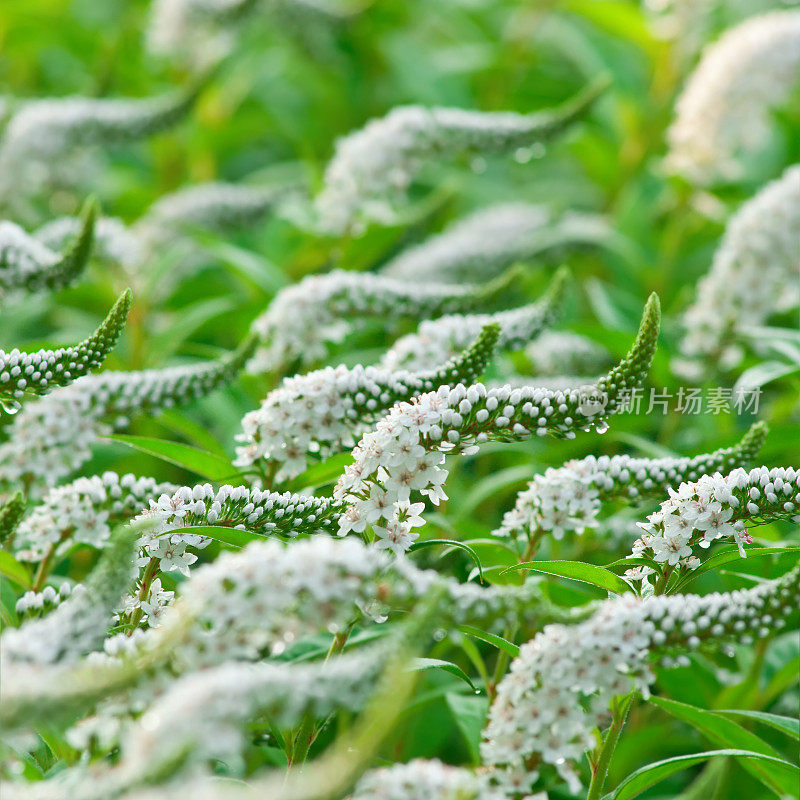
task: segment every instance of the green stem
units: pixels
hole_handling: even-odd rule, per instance
[[[520,559],[520,563],[531,561],[537,553],[539,544],[544,533],[542,529],[537,528],[537,530],[531,534],[525,551]]]
[[[160,561],[159,557],[154,557],[148,562],[143,575],[141,585],[137,597],[140,602],[139,606],[132,612],[130,620],[130,628],[127,634],[129,637],[140,623],[143,613],[141,606],[141,601],[146,599],[150,590],[151,585],[158,572]]]
[[[655,586],[654,591],[655,595],[659,595],[663,593],[666,587],[670,577],[674,569],[673,565],[667,565],[665,569]]]
[[[586,800],[597,800],[601,797],[614,751],[619,740],[633,700],[633,693],[619,700],[614,701],[612,722],[603,739],[597,758],[592,767],[592,777]]]

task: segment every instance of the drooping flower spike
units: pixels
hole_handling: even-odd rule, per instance
[[[587,88],[557,108],[528,114],[472,111],[455,108],[408,106],[395,108],[382,118],[372,120],[363,128],[338,141],[334,155],[325,172],[322,189],[315,202],[321,230],[336,235],[352,232],[363,220],[387,223],[394,218],[417,174],[432,158],[452,157],[465,153],[502,153],[552,138],[584,115],[607,86],[607,81],[603,80]]]
[[[754,424],[737,445],[693,457],[637,458],[626,455],[596,457],[591,455],[579,460],[572,460],[557,468],[548,468],[543,475],[537,475],[517,497],[514,508],[505,514],[501,526],[492,533],[497,536],[528,540],[546,533],[559,540],[568,532],[579,534],[595,525],[603,503],[615,500],[637,503],[645,499],[662,496],[668,489],[719,471],[726,473],[737,467],[748,466],[755,458],[765,439],[768,429],[762,421]]]
[[[285,379],[281,386],[269,393],[259,408],[246,414],[242,421],[242,433],[236,437],[243,444],[237,448],[237,466],[248,466],[258,463],[268,470],[270,461],[279,468],[275,476],[278,481],[292,478],[304,471],[311,457],[324,459],[354,444],[361,435],[396,403],[443,386],[454,386],[460,383],[471,384],[480,377],[492,355],[500,333],[499,325],[491,323],[484,326],[473,343],[457,357],[432,370],[413,372],[402,370],[391,371],[373,367],[330,367]]]
[[[520,203],[505,203],[481,209],[458,220],[443,231],[402,252],[383,266],[381,274],[408,281],[435,281],[458,283],[465,281],[481,281],[495,276],[514,263],[531,259],[544,251],[582,245],[614,245],[614,236],[605,218],[573,211],[558,216],[545,206]]]
[[[668,133],[670,150],[667,159],[669,168],[702,185],[741,179],[747,172],[747,159],[760,154],[769,141],[772,128],[771,112],[787,99],[793,87],[797,86],[800,63],[800,10],[784,10],[753,17],[726,32],[706,49],[700,62],[677,101],[676,118]]]
[[[69,475],[90,457],[92,448],[98,439],[126,425],[131,416],[145,412],[155,413],[206,395],[214,389],[234,379],[252,354],[255,342],[249,337],[236,351],[218,360],[186,366],[136,371],[110,371],[81,378],[70,385],[25,405],[8,429],[8,440],[0,445],[0,483],[24,483],[35,496],[41,496],[42,485],[54,485]]]
[[[371,525],[377,538],[376,544],[399,553],[406,551],[418,536],[412,529],[424,523],[419,515],[425,505],[410,502],[412,492],[419,492],[436,504],[447,497],[442,486],[449,472],[442,465],[447,452],[471,454],[488,440],[510,441],[523,440],[535,435],[574,438],[578,430],[606,430],[608,417],[616,412],[628,392],[644,382],[655,350],[660,324],[660,304],[654,293],[647,302],[636,340],[625,358],[595,385],[577,387],[569,391],[555,391],[532,387],[487,389],[483,384],[440,389],[396,405],[374,430],[364,436],[353,451],[354,463],[348,466],[334,489],[334,496],[348,506],[339,521],[340,533],[363,532]]]
[[[596,745],[596,732],[613,698],[636,690],[647,697],[654,678],[651,664],[657,660],[665,668],[689,663],[685,654],[709,645],[717,647],[726,642],[750,644],[756,639],[764,639],[797,622],[800,597],[800,566],[777,580],[762,583],[751,589],[705,595],[656,596],[641,600],[631,595],[605,602],[592,618],[576,626],[549,625],[524,646],[501,682],[490,710],[481,750],[484,763],[496,767],[496,778],[513,792],[518,784],[520,772],[527,773],[529,784],[538,780],[541,773],[554,768],[575,794],[581,791],[575,763]]]
[[[117,300],[103,321],[91,336],[75,345],[54,350],[40,350],[28,353],[14,349],[9,352],[0,349],[0,399],[20,400],[27,395],[43,395],[58,387],[64,387],[100,366],[116,344],[126,322],[131,300],[131,290],[126,290]]]
[[[638,526],[645,532],[633,547],[633,556],[645,555],[666,566],[690,569],[698,565],[696,546],[706,550],[715,541],[725,539],[735,542],[742,558],[746,557],[745,544],[751,541],[746,526],[782,519],[800,522],[800,471],[791,467],[768,468],[763,466],[749,470],[738,468],[725,475],[719,473],[705,474],[696,481],[681,483],[677,490],[668,487],[669,499],[662,503],[659,510]]]
[[[692,378],[702,376],[708,368],[732,369],[738,365],[744,355],[736,337],[746,328],[762,325],[775,313],[789,310],[800,304],[800,271],[797,254],[797,232],[800,227],[800,165],[793,165],[780,178],[768,184],[740,208],[728,223],[721,244],[715,253],[710,271],[700,280],[695,301],[686,312],[683,321],[685,332],[680,346],[683,358],[675,364],[676,370]]]
[[[55,252],[50,245],[27,233],[20,226],[8,221],[0,222],[0,290],[22,289],[31,293],[46,290],[54,291],[69,285],[81,272],[88,261],[92,247],[97,208],[95,202],[89,201],[85,206],[79,218],[75,220],[68,237],[58,244],[59,252]]]
[[[565,294],[571,274],[568,268],[562,267],[556,273],[540,299],[530,304],[513,309],[487,314],[454,314],[422,322],[416,332],[400,338],[385,355],[381,363],[387,369],[425,369],[434,364],[441,363],[466,347],[484,326],[491,323],[498,325],[500,329],[499,348],[513,350],[522,348],[557,320],[561,312]]]
[[[408,282],[380,275],[337,270],[321,275],[312,275],[280,291],[263,314],[254,321],[252,329],[262,343],[250,366],[251,371],[282,370],[296,361],[306,365],[318,361],[326,355],[328,342],[340,342],[350,328],[351,320],[365,317],[380,318],[388,322],[404,318],[423,319],[480,308],[506,289],[519,273],[512,269],[503,276],[485,284],[467,284],[455,286],[449,284]],[[447,360],[443,359],[426,365],[428,369]]]

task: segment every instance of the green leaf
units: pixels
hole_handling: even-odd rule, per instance
[[[206,526],[191,526],[167,531],[170,534],[178,534],[182,533],[203,536],[207,537],[220,542],[234,547],[241,548],[254,541],[263,541],[266,537],[251,531],[239,529],[231,527],[208,525]]]
[[[15,559],[13,555],[9,552],[0,550],[0,573],[16,583],[26,590],[31,588],[32,582],[31,574],[27,567]]]
[[[719,567],[732,562],[741,560],[737,545],[732,545],[720,550],[676,584],[675,591],[679,591],[696,578]],[[745,548],[748,559],[772,555],[778,555],[800,551],[800,545],[788,545],[780,547],[763,547]]]
[[[123,443],[130,447],[186,469],[212,481],[223,483],[238,477],[239,473],[228,460],[205,450],[181,443],[149,437],[126,435],[114,435],[107,438]]]
[[[466,625],[459,625],[458,630],[467,635],[493,645],[511,656],[515,658],[519,655],[519,647],[506,639],[497,635],[489,633],[475,627]]]
[[[458,508],[458,518],[466,518],[485,501],[494,495],[511,487],[515,487],[527,482],[534,476],[536,470],[530,463],[493,472],[488,477],[481,480],[475,485]]]
[[[350,452],[335,455],[324,461],[312,465],[302,473],[287,483],[287,491],[297,492],[303,489],[315,488],[335,482],[344,471],[345,467],[354,461]]]
[[[524,562],[508,568],[505,572],[509,572],[521,570],[530,570],[550,575],[567,578],[596,586],[602,589],[618,594],[634,591],[629,583],[606,568],[583,562],[571,561],[533,561],[531,562]]]
[[[800,774],[800,769],[781,759],[751,751],[730,748],[673,757],[652,763],[635,771],[629,775],[611,792],[605,795],[603,800],[630,800],[657,783],[676,773],[713,758],[730,757],[768,761],[778,765],[789,774]]]
[[[800,720],[796,718],[788,717],[765,712],[748,710],[726,710],[715,710],[716,714],[727,716],[738,716],[754,720],[786,734],[800,741]]]
[[[477,554],[473,548],[461,541],[449,539],[429,539],[431,540],[418,541],[412,544],[409,549],[409,553],[429,546],[442,545],[451,547],[461,549],[469,553],[476,565],[480,578],[481,583],[484,583],[483,568],[481,562]]]
[[[423,671],[435,669],[440,669],[450,674],[455,676],[466,683],[472,690],[477,692],[478,690],[469,677],[459,666],[451,662],[439,659],[431,658],[417,658],[412,661],[412,669],[416,671]]]
[[[694,727],[715,744],[727,747],[734,747],[780,758],[780,754],[760,737],[744,728],[736,722],[714,712],[663,697],[652,697],[650,702]],[[788,782],[786,773],[772,764],[756,762],[752,763],[745,762],[742,766],[756,778],[779,794],[792,792],[794,781],[790,776]]]
[[[177,433],[186,438],[193,441],[198,446],[223,458],[228,457],[222,445],[202,426],[184,414],[174,409],[162,411],[154,421],[172,433]]]
[[[463,737],[471,754],[473,763],[480,764],[480,747],[481,735],[485,722],[488,706],[488,698],[484,696],[459,694],[449,691],[445,696],[445,700],[457,726]]]

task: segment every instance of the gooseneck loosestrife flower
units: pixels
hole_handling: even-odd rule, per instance
[[[744,353],[735,338],[748,328],[762,325],[776,312],[786,311],[800,305],[800,263],[797,252],[797,231],[800,227],[800,164],[787,169],[780,178],[769,183],[741,207],[728,223],[721,243],[714,255],[711,270],[698,282],[696,299],[686,312],[683,320],[684,337],[681,343],[682,359],[674,363],[674,368],[692,378],[702,375],[708,367],[731,369],[741,362]]]
[[[659,511],[649,516],[646,523],[638,523],[644,533],[634,546],[633,556],[647,555],[664,566],[696,565],[697,546],[705,550],[715,541],[725,539],[734,541],[742,558],[746,557],[745,544],[751,542],[746,525],[756,525],[776,519],[789,519],[800,523],[800,471],[794,468],[774,468],[760,467],[749,470],[738,468],[726,474],[705,474],[695,481],[682,483],[676,490],[668,486],[669,498],[661,504]]]
[[[558,216],[546,206],[521,203],[504,203],[481,209],[458,220],[443,231],[403,251],[384,265],[380,273],[405,281],[432,280],[455,283],[482,280],[496,276],[516,262],[528,260],[545,251],[563,247],[605,243],[614,237],[603,217],[576,212],[567,212]]]
[[[458,356],[437,369],[418,372],[384,370],[373,367],[330,367],[285,379],[278,388],[269,393],[259,408],[246,414],[242,421],[242,433],[236,437],[243,444],[237,448],[236,466],[244,466],[271,461],[281,466],[275,476],[278,481],[292,478],[304,471],[311,456],[323,459],[354,445],[360,435],[385,414],[393,404],[439,387],[473,382],[483,373],[501,332],[496,324],[487,324],[472,344]]]
[[[70,385],[26,404],[8,429],[8,439],[0,445],[0,484],[22,482],[36,496],[41,496],[43,484],[53,485],[69,475],[90,457],[92,448],[98,439],[128,424],[130,417],[142,413],[155,413],[201,397],[234,378],[252,354],[255,342],[248,338],[236,351],[216,361],[201,362],[193,365],[136,371],[109,371],[80,378]]]
[[[500,331],[499,348],[512,350],[522,348],[555,322],[561,313],[564,297],[570,276],[569,270],[562,267],[555,275],[539,300],[518,308],[486,314],[454,314],[422,322],[416,332],[400,338],[385,355],[381,363],[386,369],[423,369],[432,364],[441,363],[466,347],[486,324],[498,324]]]
[[[15,348],[9,352],[0,349],[0,398],[22,399],[27,395],[42,395],[58,387],[66,386],[100,366],[115,345],[125,325],[131,301],[131,290],[126,290],[118,299],[105,318],[91,336],[75,345],[53,350],[44,349],[28,353]]]
[[[594,527],[603,503],[613,500],[623,500],[634,503],[664,494],[668,488],[720,471],[728,472],[732,469],[752,462],[762,445],[768,430],[764,423],[755,423],[737,445],[692,457],[637,458],[628,455],[588,457],[569,461],[559,468],[547,468],[544,474],[535,476],[526,489],[518,494],[514,508],[505,514],[501,525],[492,535],[528,541],[545,533],[561,540],[567,532],[581,535],[585,529]]]
[[[574,439],[577,430],[607,430],[607,418],[616,411],[625,394],[643,382],[654,354],[660,323],[660,304],[655,294],[649,298],[636,339],[627,356],[594,386],[577,387],[565,392],[532,387],[487,389],[483,384],[442,388],[397,405],[353,449],[354,463],[348,466],[334,489],[334,496],[348,507],[339,522],[339,533],[364,532],[370,524],[377,538],[375,545],[399,553],[406,551],[418,536],[412,530],[424,523],[420,516],[425,504],[411,502],[411,492],[418,492],[436,504],[447,497],[442,486],[449,472],[442,466],[447,452],[471,454],[488,440],[512,441],[547,435]]]
[[[505,289],[517,273],[513,270],[500,278],[482,285],[465,284],[458,286],[435,283],[410,283],[381,275],[336,270],[322,275],[313,275],[280,291],[263,314],[254,321],[252,329],[262,343],[250,365],[251,371],[282,370],[296,361],[308,365],[326,356],[328,342],[340,342],[350,329],[350,318],[379,318],[388,321],[406,318],[423,319],[481,307]],[[425,365],[426,369],[447,359]]]
[[[652,596],[643,600],[631,595],[605,602],[592,618],[576,626],[549,625],[522,648],[498,687],[497,696],[490,709],[481,750],[484,763],[495,766],[500,783],[507,777],[511,796],[522,772],[533,785],[547,769],[555,769],[574,794],[581,791],[575,763],[597,743],[595,730],[601,725],[613,698],[636,691],[647,697],[654,678],[651,664],[658,660],[664,668],[686,664],[686,653],[697,651],[704,645],[731,642],[745,644],[771,636],[797,617],[800,598],[800,566],[777,580],[764,582],[751,589],[705,595]]]
[[[788,99],[791,90],[797,85],[800,62],[800,10],[776,11],[749,19],[723,34],[720,39],[708,46],[677,102],[675,120],[668,132],[670,150],[667,159],[669,168],[700,184],[737,180],[747,174],[747,159],[762,153],[769,140],[772,127],[771,111]]]
[[[22,289],[28,292],[36,292],[44,290],[57,290],[68,285],[80,274],[87,262],[92,249],[96,219],[96,205],[89,201],[79,217],[75,219],[68,236],[58,243],[58,252],[50,248],[54,245],[42,242],[37,235],[31,236],[16,224],[6,221],[0,222],[0,288],[5,290]]]
[[[390,222],[395,216],[397,207],[403,204],[408,190],[422,167],[437,157],[474,153],[504,153],[554,137],[585,114],[608,84],[603,79],[554,109],[530,113],[469,111],[456,108],[405,106],[394,108],[384,117],[370,121],[365,127],[339,140],[334,155],[325,171],[323,188],[315,202],[320,227],[326,234],[343,235],[356,229],[365,221]]]

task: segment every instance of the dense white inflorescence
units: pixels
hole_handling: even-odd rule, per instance
[[[0,397],[21,399],[27,395],[42,395],[58,387],[65,387],[100,366],[115,345],[126,322],[131,300],[130,290],[120,296],[103,321],[91,336],[75,345],[54,350],[43,349],[30,353],[22,352],[15,348],[10,353],[0,349]]]
[[[626,455],[596,457],[591,455],[579,460],[572,460],[557,468],[548,468],[543,475],[537,475],[517,497],[514,508],[505,514],[501,526],[493,532],[496,536],[529,538],[545,532],[559,540],[568,532],[580,533],[596,525],[603,502],[618,499],[634,502],[664,493],[666,489],[720,471],[728,472],[735,467],[750,463],[762,446],[766,433],[766,425],[757,422],[738,445],[695,457],[637,458]]]
[[[697,556],[694,547],[707,548],[718,539],[730,539],[737,544],[741,557],[747,557],[743,544],[751,542],[746,526],[748,522],[755,525],[775,519],[790,519],[800,523],[800,472],[793,468],[774,468],[760,467],[750,470],[736,469],[724,476],[718,472],[712,475],[705,474],[694,482],[681,483],[677,490],[669,489],[669,499],[662,503],[659,511],[649,516],[647,522],[638,524],[644,533],[634,546],[633,556],[648,555],[658,562],[673,566]]]
[[[515,783],[520,771],[527,771],[531,780],[537,779],[540,771],[525,766],[534,763],[555,768],[574,794],[581,790],[575,766],[582,754],[597,745],[595,730],[601,725],[612,699],[636,690],[647,697],[654,678],[650,661],[661,657],[665,667],[687,663],[682,652],[697,650],[706,642],[717,644],[729,640],[751,645],[755,638],[765,638],[784,628],[792,614],[796,616],[800,594],[800,567],[780,579],[760,584],[754,588],[725,594],[656,596],[641,600],[632,596],[606,601],[591,619],[577,626],[549,625],[524,646],[499,685],[484,733],[482,755],[485,763],[495,765],[500,781],[507,770]]]
[[[488,440],[510,441],[545,435],[574,438],[577,430],[607,429],[606,418],[615,412],[624,393],[641,384],[649,368],[658,335],[660,316],[658,299],[654,294],[648,301],[637,338],[627,357],[595,386],[580,387],[564,392],[533,387],[488,389],[483,385],[444,387],[395,406],[353,450],[354,463],[347,466],[334,491],[334,496],[348,506],[339,521],[340,533],[363,532],[371,525],[379,546],[401,553],[407,550],[418,536],[413,529],[423,524],[420,514],[425,504],[410,502],[412,492],[418,492],[436,504],[448,497],[442,488],[449,472],[442,466],[447,452],[470,454]]]
[[[263,314],[254,321],[252,329],[262,343],[250,365],[252,371],[278,371],[298,360],[305,365],[320,360],[327,353],[327,343],[341,341],[350,329],[350,317],[379,317],[388,321],[406,317],[421,319],[476,308],[506,286],[506,279],[480,286],[469,284],[458,286],[435,283],[412,283],[374,274],[335,270],[323,275],[313,275],[280,291]],[[426,369],[447,359],[426,364]]]
[[[605,220],[597,216],[572,212],[558,216],[545,206],[520,203],[506,203],[482,209],[456,221],[442,232],[404,251],[384,265],[382,273],[399,279],[449,282],[478,281],[493,277],[517,261],[528,259],[546,250],[567,245],[603,243],[611,234]]]
[[[43,484],[52,486],[69,475],[90,457],[92,448],[98,439],[127,424],[130,416],[147,411],[153,413],[203,396],[236,376],[252,352],[252,341],[248,340],[235,352],[219,360],[186,366],[127,372],[110,371],[80,378],[72,384],[27,404],[14,419],[8,431],[8,439],[0,445],[0,483],[24,483],[29,496],[40,496]]]
[[[242,433],[236,436],[244,445],[237,447],[236,465],[243,466],[270,461],[281,466],[275,476],[277,480],[289,479],[304,471],[311,456],[322,459],[353,445],[369,426],[383,416],[393,404],[443,385],[453,386],[461,382],[472,383],[480,376],[492,354],[499,334],[497,326],[488,325],[478,336],[474,343],[458,357],[436,370],[415,373],[404,370],[383,370],[373,367],[330,367],[285,379],[281,386],[269,393],[259,408],[246,414],[242,421]]]
[[[315,203],[321,229],[332,234],[344,234],[356,228],[364,219],[386,223],[395,219],[397,207],[403,204],[407,192],[421,168],[435,157],[453,156],[467,152],[507,152],[554,136],[583,115],[603,89],[593,86],[556,109],[528,114],[473,111],[455,108],[404,106],[393,109],[384,117],[372,120],[363,128],[338,141],[334,155],[325,172],[323,188]]]
[[[401,337],[385,355],[380,363],[387,369],[425,369],[434,364],[441,363],[463,349],[487,324],[497,324],[500,329],[499,347],[506,349],[519,349],[527,344],[555,321],[560,313],[569,273],[565,268],[557,272],[544,294],[538,301],[521,307],[489,314],[454,314],[422,322],[415,333]]]
[[[407,763],[376,769],[366,773],[356,785],[351,800],[503,800],[506,796],[504,792],[490,788],[486,779],[465,768],[454,767],[437,760],[415,759]]]
[[[705,362],[713,360],[725,369],[735,367],[742,359],[742,350],[734,340],[735,334],[748,326],[757,326],[765,322],[775,311],[787,310],[800,304],[800,258],[797,245],[797,232],[800,228],[800,164],[787,169],[782,177],[770,183],[744,205],[730,220],[709,272],[698,284],[696,300],[684,316],[685,335],[680,345],[684,358],[674,366],[691,377],[702,376]]]
[[[698,67],[692,75],[677,102],[675,120],[668,133],[670,149],[667,159],[669,168],[702,185],[718,180],[737,180],[746,173],[745,159],[761,151],[769,139],[772,127],[770,112],[788,97],[790,90],[797,84],[800,65],[800,10],[786,10],[773,12],[747,20],[726,33],[707,48]]]

